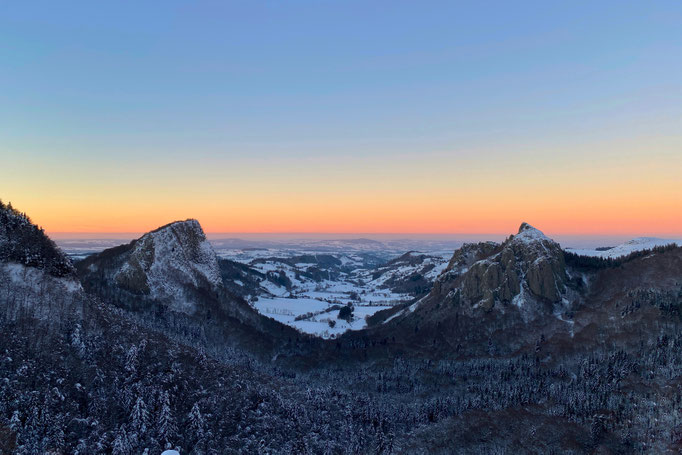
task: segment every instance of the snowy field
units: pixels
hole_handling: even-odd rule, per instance
[[[338,318],[339,309],[332,309],[335,305],[313,298],[302,298],[260,297],[255,304],[255,308],[263,314],[295,328],[299,331],[327,338],[333,337],[343,333],[348,330],[358,330],[366,327],[365,317],[369,316],[387,306],[354,306],[353,319],[349,322]],[[331,321],[334,327],[329,326]]]
[[[295,279],[295,271],[282,267],[294,286],[289,290],[268,281],[261,282],[261,286],[265,288],[270,295],[259,296],[252,304],[261,313],[293,327],[299,331],[327,338],[334,337],[348,330],[360,330],[367,326],[365,318],[381,310],[410,299],[411,295],[394,293],[386,289],[375,288],[371,282],[363,286],[344,280],[352,278],[344,276],[337,281],[326,280],[319,282]],[[339,306],[353,305],[353,319],[349,322],[338,318]]]
[[[587,249],[581,248],[577,249],[571,248],[566,248],[566,251],[585,256],[599,257],[604,258],[616,258],[629,255],[634,252],[672,244],[682,246],[682,240],[678,239],[666,239],[647,237],[639,237],[611,248]]]
[[[393,292],[384,285],[388,278],[406,276],[410,273],[409,267],[395,269],[377,279],[371,277],[377,266],[406,253],[401,250],[395,250],[377,242],[354,244],[340,244],[336,241],[322,244],[275,247],[271,245],[267,248],[217,248],[217,253],[220,257],[242,263],[263,274],[283,274],[289,282],[288,287],[270,280],[261,280],[260,285],[262,292],[250,302],[261,313],[306,333],[328,338],[337,336],[348,330],[359,330],[366,327],[366,318],[381,310],[412,299],[412,295]],[[446,265],[453,251],[439,252],[441,256],[433,258],[434,267],[428,278],[434,278]],[[314,262],[301,262],[299,258],[305,255],[315,257],[334,258],[334,266],[324,266]],[[352,305],[354,309],[352,319],[348,321],[338,318],[339,307]],[[311,279],[311,271],[321,272],[323,279]]]

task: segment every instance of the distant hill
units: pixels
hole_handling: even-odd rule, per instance
[[[670,245],[682,246],[682,239],[665,239],[650,237],[638,237],[622,244],[610,247],[586,248],[567,248],[565,250],[577,255],[586,256],[608,258],[617,258],[625,256],[637,251],[648,250],[658,247]]]

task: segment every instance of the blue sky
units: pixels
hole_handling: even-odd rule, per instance
[[[537,140],[569,136],[575,129],[595,135],[594,129],[639,122],[650,109],[678,112],[682,66],[682,5],[678,2],[364,2],[339,1],[293,2],[171,2],[64,2],[56,9],[53,2],[16,2],[0,7],[0,42],[3,136],[20,143],[47,140],[77,155],[93,145],[138,147],[153,144],[170,150],[147,150],[153,155],[201,141],[207,153],[225,153],[225,146],[243,144],[256,153],[277,153],[281,148],[298,153],[314,152],[318,145],[344,148],[347,153],[366,153],[367,146],[390,150],[406,142],[438,148],[455,140],[464,145],[533,133]],[[622,114],[623,106],[634,106],[646,112]]]
[[[623,142],[641,144],[634,154],[642,154],[648,143],[661,143],[668,160],[680,138],[682,93],[682,5],[679,1],[521,2],[308,1],[165,2],[5,2],[0,8],[0,154],[18,163],[12,171],[15,176],[40,163],[50,163],[51,169],[84,174],[107,167],[132,184],[131,168],[152,169],[156,165],[185,168],[190,160],[206,160],[207,169],[196,168],[195,174],[235,169],[252,179],[265,178],[288,166],[299,179],[316,172],[315,160],[337,165],[350,162],[355,170],[400,156],[436,162],[444,157],[446,165],[483,173],[488,162],[522,159],[551,166],[554,159],[593,159],[602,164],[621,154]],[[20,190],[14,197],[33,204]],[[264,175],[254,175],[260,165]]]

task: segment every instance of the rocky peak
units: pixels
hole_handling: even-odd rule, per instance
[[[439,279],[433,291],[436,295],[429,298],[442,299],[447,295],[456,296],[457,300],[464,304],[464,308],[490,310],[497,305],[513,304],[519,307],[531,305],[539,307],[547,303],[561,302],[567,280],[563,253],[560,246],[537,229],[526,223],[522,223],[517,234],[512,236],[502,244],[489,243],[467,244],[455,252],[446,271]]]
[[[520,225],[518,232],[514,237],[521,240],[531,241],[538,240],[551,240],[545,236],[543,232],[525,222]]]
[[[192,306],[187,302],[185,290],[187,286],[215,291],[223,286],[216,255],[197,220],[189,219],[168,224],[146,234],[131,244],[132,248],[128,252],[122,265],[115,274],[114,278],[118,285],[132,292],[145,294],[152,298],[169,302],[174,309],[185,310]]]
[[[478,261],[490,256],[492,254],[500,247],[500,244],[493,242],[480,242],[478,243],[465,243],[459,249],[455,251],[445,271],[457,273],[458,274],[466,272],[470,266]]]
[[[558,244],[548,237],[541,231],[526,223],[522,223],[517,234],[510,237],[506,243],[513,243],[517,245],[521,245],[532,246],[537,249],[543,249],[546,247],[551,247],[555,245],[558,247]]]

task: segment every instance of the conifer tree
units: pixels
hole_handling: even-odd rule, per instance
[[[149,419],[149,414],[145,404],[142,397],[138,397],[134,406],[131,414],[132,428],[137,434],[138,438],[142,439],[147,431]]]
[[[161,408],[158,421],[158,435],[160,440],[164,443],[169,444],[171,440],[175,438],[177,431],[175,420],[172,414],[169,395],[167,391],[163,391],[161,399]]]

